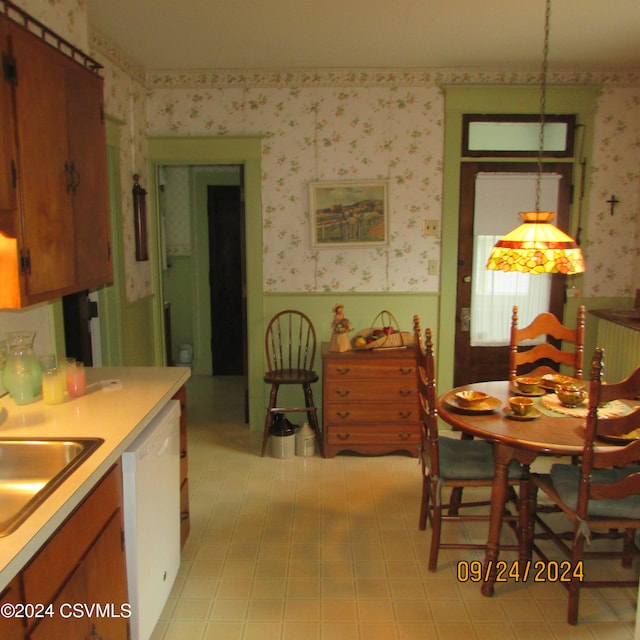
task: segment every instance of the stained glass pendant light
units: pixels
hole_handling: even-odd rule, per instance
[[[542,169],[542,161],[544,150],[544,122],[546,102],[546,81],[548,61],[548,50],[550,15],[550,0],[546,4],[544,46],[541,87],[538,168],[536,183],[536,209],[532,212],[520,212],[523,223],[498,241],[494,247],[487,262],[486,269],[508,272],[516,271],[534,274],[549,273],[559,273],[570,275],[584,272],[585,268],[581,249],[573,239],[550,222],[556,213],[540,211],[540,200]]]

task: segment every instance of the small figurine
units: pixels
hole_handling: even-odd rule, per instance
[[[347,334],[354,329],[348,319],[344,317],[343,308],[344,310],[344,304],[336,304],[333,308],[334,317],[332,323],[332,335],[329,350],[333,352],[342,352],[350,350],[351,346],[349,338]]]
[[[352,326],[348,319],[345,318],[343,313],[344,305],[340,304],[337,304],[333,306],[334,318],[332,323],[333,333],[336,334],[341,334],[346,333],[353,330]]]

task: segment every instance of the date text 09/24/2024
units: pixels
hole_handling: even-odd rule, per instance
[[[515,561],[511,562],[501,561],[489,562],[486,566],[480,561],[461,561],[457,563],[457,578],[459,582],[485,582],[495,571],[495,582],[524,582],[531,578],[535,582],[568,582],[574,580],[584,581],[584,573],[583,562],[579,561],[575,565],[568,561],[555,562],[531,561],[523,562]]]

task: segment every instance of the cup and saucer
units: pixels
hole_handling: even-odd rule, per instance
[[[507,418],[519,421],[528,421],[537,418],[541,415],[540,411],[534,406],[534,401],[531,397],[521,396],[514,396],[509,398],[509,406],[504,407],[503,411]]]
[[[544,395],[547,392],[541,387],[539,378],[533,377],[521,376],[514,378],[513,382],[514,390],[518,395],[521,395],[527,397],[536,397]]]

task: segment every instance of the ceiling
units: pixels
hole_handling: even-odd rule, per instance
[[[545,0],[179,0],[87,0],[89,24],[104,34],[147,70],[355,68],[486,68],[511,70],[539,68],[542,60]],[[640,70],[640,0],[552,0],[549,70]]]

